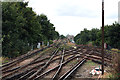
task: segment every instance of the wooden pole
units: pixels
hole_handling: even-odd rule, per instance
[[[104,73],[104,0],[102,0],[102,49],[101,54],[102,52],[102,76]]]

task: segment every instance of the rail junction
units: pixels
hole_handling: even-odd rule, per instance
[[[63,80],[70,79],[70,76],[80,67],[88,60],[91,60],[96,63],[101,64],[101,48],[85,46],[76,46],[76,48],[72,48],[68,49],[60,45],[66,45],[66,42],[64,41],[57,41],[57,42],[50,45],[41,49],[34,50],[29,52],[28,53],[17,58],[3,65],[0,69],[2,72],[2,80],[36,80],[48,78],[48,74],[49,75],[51,80]],[[104,57],[105,62],[104,65],[108,65],[111,66],[111,57],[110,53],[105,52],[105,59]],[[22,64],[22,63],[27,60],[31,60],[27,62],[28,63]],[[51,50],[50,51],[46,53],[45,50],[47,49]],[[72,66],[68,66],[69,63]],[[34,59],[33,57],[34,55]],[[73,62],[74,60],[74,64]],[[67,67],[69,68],[66,68]]]

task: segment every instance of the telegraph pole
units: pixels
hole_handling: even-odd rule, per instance
[[[102,76],[104,73],[104,0],[102,0],[102,49],[101,54],[102,52]]]

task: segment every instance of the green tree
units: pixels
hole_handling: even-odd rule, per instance
[[[94,45],[101,46],[102,41],[101,38],[102,33],[100,32],[102,32],[100,28],[100,30],[98,29],[96,29],[92,28],[94,29],[90,30],[85,29],[75,36],[74,39],[77,44],[87,44],[89,42],[93,42]],[[120,30],[120,24],[119,24],[116,22],[111,25],[105,25],[104,30],[104,35],[105,39],[104,37],[105,41],[104,42],[111,46],[115,48],[119,48],[120,50],[120,38],[119,40],[120,34],[119,36]]]
[[[61,40],[62,39],[67,38],[63,35],[60,35]]]
[[[46,41],[53,40],[59,37],[59,34],[55,29],[54,25],[51,22],[50,24],[50,20],[48,20],[47,16],[43,14],[39,15],[36,14],[32,9],[33,8],[27,7],[29,2],[2,2],[2,18],[2,22],[3,28],[2,26],[3,33],[2,31],[3,47],[3,56],[14,57],[25,53],[29,50],[30,50],[32,46],[35,48],[36,48],[38,43],[42,41]]]

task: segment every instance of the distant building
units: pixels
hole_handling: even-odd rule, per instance
[[[66,37],[69,41],[74,43],[74,36],[73,35],[69,35],[69,33]]]
[[[120,0],[118,3],[118,22],[120,25]]]

